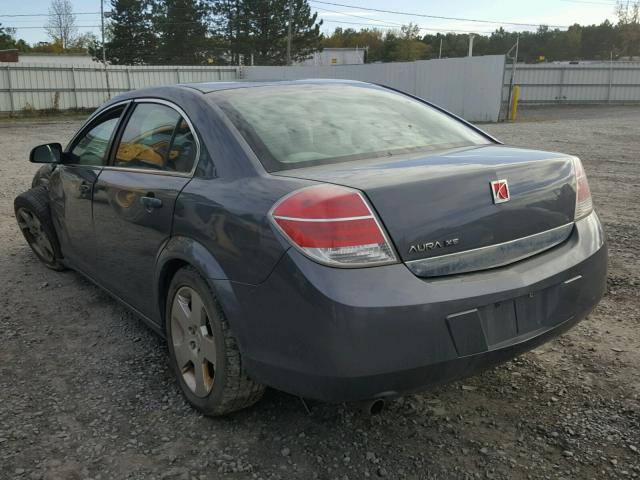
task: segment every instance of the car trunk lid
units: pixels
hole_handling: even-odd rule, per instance
[[[274,174],[336,184],[359,189],[367,196],[391,238],[402,260],[409,265],[427,259],[466,252],[476,257],[471,266],[465,260],[455,268],[440,260],[441,268],[430,270],[411,268],[420,277],[490,268],[506,264],[551,247],[566,238],[570,232],[574,216],[576,195],[572,158],[567,155],[495,145],[487,145],[412,156],[390,157],[287,170]],[[494,204],[491,188],[491,181],[507,180],[510,200]],[[481,249],[489,247],[502,250],[497,256],[490,258]],[[451,256],[458,264],[462,257]]]

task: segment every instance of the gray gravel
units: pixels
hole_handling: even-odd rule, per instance
[[[12,212],[12,198],[29,186],[35,168],[26,161],[29,148],[41,142],[67,140],[81,122],[71,118],[0,122],[0,286],[0,472],[0,478],[41,479],[176,478],[181,479],[287,479],[566,478],[637,478],[640,474],[640,300],[639,296],[640,246],[640,108],[560,109],[521,112],[522,123],[483,126],[506,143],[578,154],[586,164],[596,205],[607,230],[611,255],[608,293],[596,310],[572,331],[533,352],[472,378],[392,402],[379,416],[365,417],[352,406],[313,404],[309,415],[298,398],[270,390],[257,406],[224,419],[205,419],[185,404],[170,373],[165,344],[110,297],[73,272],[57,273],[40,266],[17,230]]]

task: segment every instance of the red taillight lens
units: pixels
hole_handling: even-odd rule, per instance
[[[272,210],[271,215],[273,221],[295,246],[317,261],[334,266],[366,266],[396,262],[395,254],[380,225],[366,201],[358,191],[344,187],[329,185],[320,185],[297,191],[279,201]]]
[[[294,217],[308,219],[347,218],[351,217],[370,216],[371,212],[358,192],[347,188],[331,185],[322,185],[301,190],[286,198],[274,209],[273,214],[284,217]]]
[[[578,220],[585,217],[592,212],[593,208],[591,193],[585,171],[580,160],[576,157],[574,157],[574,168],[576,180],[576,204],[574,220]]]

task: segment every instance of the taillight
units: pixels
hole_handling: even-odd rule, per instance
[[[298,190],[278,201],[271,212],[272,220],[289,241],[307,255],[316,261],[333,266],[352,267],[377,265],[397,262],[396,256],[385,233],[361,192],[349,188],[332,185],[319,185]]]
[[[586,216],[592,212],[593,208],[592,199],[588,182],[582,163],[577,157],[573,157],[576,182],[576,203],[574,219],[576,221]]]

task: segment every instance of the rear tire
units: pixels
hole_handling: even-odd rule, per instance
[[[47,186],[39,186],[19,195],[14,201],[14,210],[18,225],[29,245],[38,258],[48,267],[54,270],[60,271],[66,269],[61,259],[63,258],[57,236],[54,228],[49,206],[49,198]]]
[[[165,326],[171,366],[175,373],[182,393],[191,405],[204,414],[210,416],[220,416],[251,406],[261,398],[266,387],[253,381],[243,369],[241,354],[236,341],[215,295],[206,281],[191,267],[184,267],[176,272],[169,287],[166,303]]]

